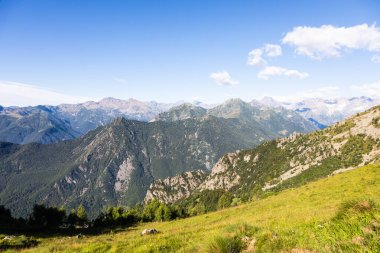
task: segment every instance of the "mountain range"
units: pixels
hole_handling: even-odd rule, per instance
[[[312,122],[321,129],[343,120],[355,114],[380,104],[380,100],[362,96],[363,97],[358,97],[346,98],[342,97],[338,98],[330,98],[326,99],[322,98],[309,98],[293,102],[281,102],[269,97],[265,97],[258,102],[273,108],[282,107],[295,111]]]
[[[72,208],[83,204],[92,216],[97,214],[109,205],[132,205],[143,200],[151,183],[157,180],[194,170],[208,171],[226,153],[241,149],[251,148],[267,140],[287,136],[293,132],[309,132],[315,130],[314,126],[295,112],[283,109],[279,112],[271,109],[259,109],[238,99],[232,99],[223,104],[208,110],[194,106],[182,105],[158,116],[155,121],[147,122],[126,119],[121,117],[104,126],[99,127],[78,138],[49,144],[30,143],[23,145],[6,142],[0,144],[0,203],[13,211],[15,215],[26,215],[35,203]],[[193,110],[203,112],[189,117],[171,117],[171,115],[184,115]]]
[[[106,98],[96,102],[92,101],[78,104],[64,104],[56,106],[4,107],[0,107],[0,141],[4,141],[22,144],[34,142],[46,144],[75,138],[85,134],[99,126],[104,126],[119,117],[147,122],[157,120],[178,120],[191,117],[196,117],[207,114],[212,115],[217,115],[217,111],[212,109],[219,105],[208,105],[200,102],[188,103],[179,102],[172,104],[158,103],[153,101],[149,102],[142,102],[134,99],[124,100],[112,98]],[[284,116],[293,114],[288,111],[293,111],[309,121],[317,128],[321,129],[380,103],[380,100],[363,97],[327,99],[318,98],[306,99],[295,102],[281,102],[268,97],[262,99],[249,102],[256,110],[255,117],[260,117],[263,121],[263,116],[267,112],[275,112]],[[174,107],[176,108],[169,113],[161,114],[168,111]]]
[[[78,104],[64,104],[56,106],[41,106],[19,107],[0,107],[0,122],[1,126],[0,135],[0,141],[6,141],[21,144],[34,142],[46,144],[69,139],[72,139],[87,133],[99,126],[103,126],[120,117],[142,121],[150,121],[160,113],[169,109],[173,104],[167,104],[152,102],[142,102],[134,99],[124,100],[110,98],[106,98],[96,102],[91,101]]]

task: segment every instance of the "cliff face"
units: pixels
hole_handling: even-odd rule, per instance
[[[170,177],[162,180],[158,180],[153,183],[148,190],[144,201],[149,202],[150,200],[157,199],[162,202],[167,203],[173,203],[181,199],[188,197],[193,191],[199,187],[202,182],[204,181],[208,174],[207,172],[200,170],[196,171],[183,173],[174,177]]]

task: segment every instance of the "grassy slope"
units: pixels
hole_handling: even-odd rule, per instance
[[[348,200],[368,198],[380,202],[380,165],[369,165],[356,170],[350,171],[314,182],[299,188],[287,190],[276,195],[247,204],[191,218],[169,222],[142,224],[134,228],[116,233],[78,239],[64,237],[60,238],[41,239],[41,244],[35,248],[24,250],[24,252],[51,252],[55,251],[74,252],[128,252],[204,252],[212,240],[217,236],[229,234],[234,225],[244,223],[254,226],[258,228],[261,239],[271,234],[281,238],[285,237],[283,244],[290,243],[288,246],[280,245],[279,249],[290,250],[286,247],[318,249],[324,244],[314,238],[310,239],[310,235],[317,224],[326,224],[336,213],[343,202]],[[163,232],[161,234],[150,236],[139,236],[142,229],[151,227]],[[273,251],[278,246],[270,248],[262,247],[262,251]],[[331,236],[325,231],[326,237]],[[293,232],[290,236],[289,231]]]

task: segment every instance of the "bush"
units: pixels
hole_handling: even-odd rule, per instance
[[[232,236],[234,237],[216,237],[213,241],[209,246],[208,248],[208,252],[213,253],[236,253],[241,252],[244,248],[245,246],[243,242],[240,237],[236,236]]]
[[[234,224],[227,227],[227,231],[231,233],[233,233],[237,236],[241,238],[246,237],[250,237],[259,230],[257,229],[259,228],[250,225],[246,223],[240,223],[238,224]]]
[[[344,218],[353,216],[357,214],[367,213],[372,211],[378,208],[377,204],[373,201],[373,200],[370,199],[366,200],[354,200],[348,201],[342,204],[334,219],[342,219]]]
[[[64,224],[66,218],[66,214],[64,209],[60,209],[53,207],[46,207],[42,205],[35,205],[31,216],[29,219],[29,225],[36,229],[56,229],[60,226]]]

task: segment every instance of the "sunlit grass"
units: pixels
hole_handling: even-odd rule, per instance
[[[380,203],[380,165],[370,165],[362,168],[320,180],[295,189],[290,189],[275,195],[243,205],[191,218],[167,222],[160,222],[140,224],[136,227],[112,233],[95,236],[87,236],[82,239],[63,237],[56,237],[45,239],[40,239],[40,244],[36,247],[22,250],[25,252],[207,252],[217,237],[234,236],[230,229],[239,224],[246,224],[253,227],[255,231],[253,236],[258,240],[257,247],[261,247],[261,252],[268,252],[281,249],[297,248],[316,249],[328,252],[328,249],[318,249],[328,241],[324,243],[325,238],[336,235],[337,240],[342,240],[350,226],[342,221],[334,225],[331,221],[337,214],[342,203],[350,200],[361,199],[371,199]],[[157,235],[141,236],[140,232],[145,228],[155,228],[161,232]],[[320,230],[315,230],[319,223],[324,227]],[[358,224],[362,221],[353,219],[353,224]],[[357,225],[352,225],[353,230],[358,229]],[[342,226],[342,231],[338,228],[333,226]],[[374,235],[374,240],[380,239]],[[333,230],[337,234],[330,234]],[[360,248],[360,244],[355,246]]]

